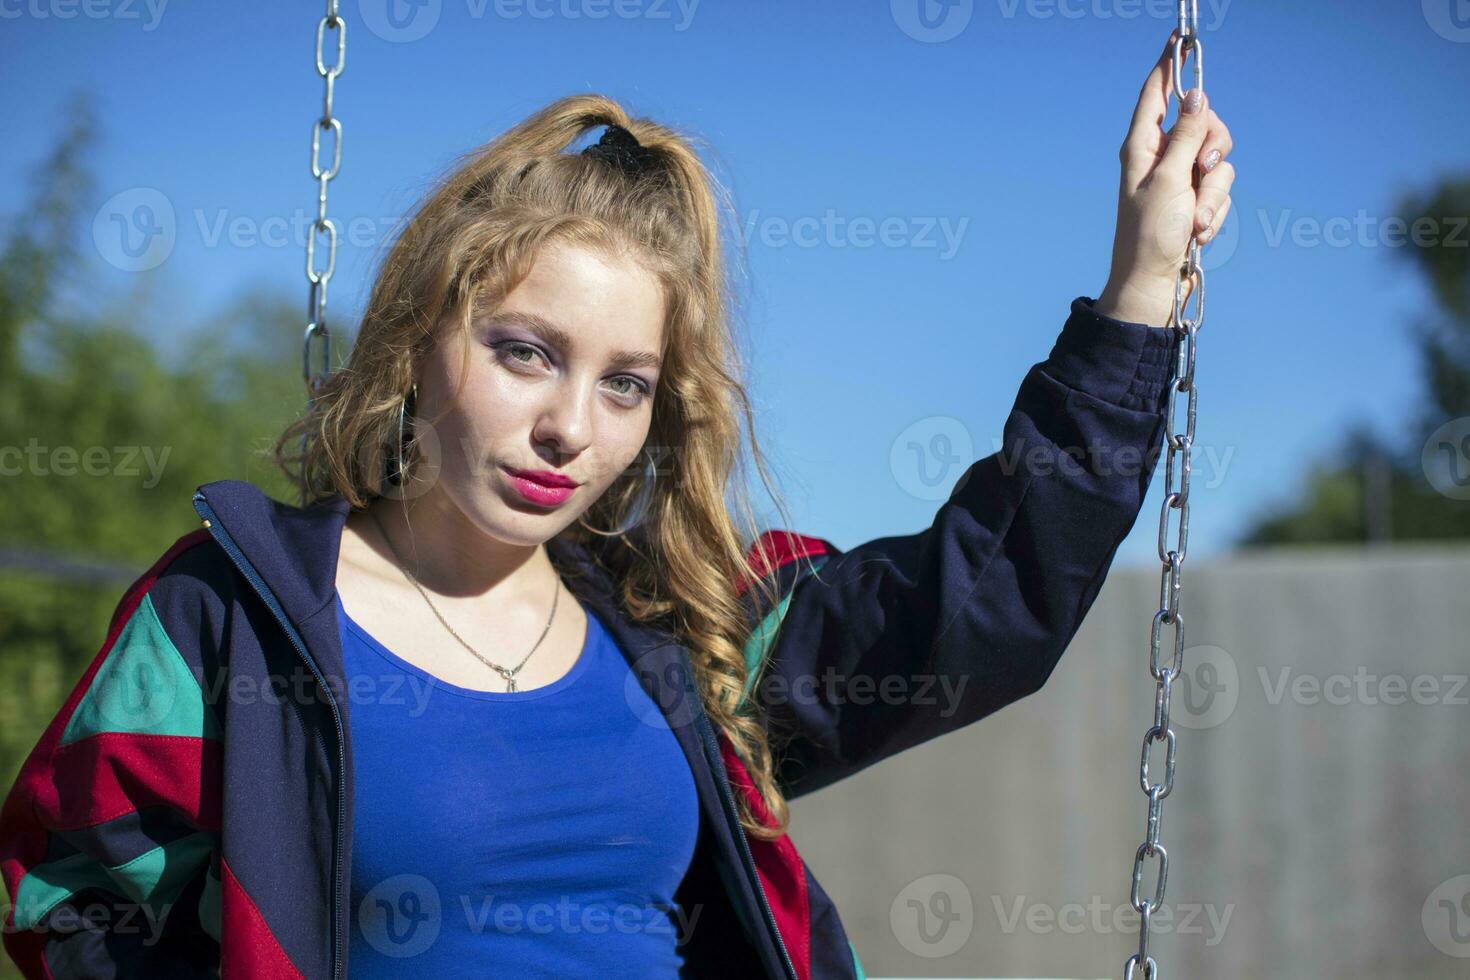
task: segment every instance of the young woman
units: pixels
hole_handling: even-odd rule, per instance
[[[928,529],[840,550],[821,538],[755,527],[735,476],[749,413],[728,324],[715,187],[683,138],[596,95],[562,99],[469,156],[415,213],[379,273],[352,355],[276,449],[311,498],[304,508],[271,501],[247,482],[208,483],[193,498],[203,527],[179,540],[124,596],[100,651],[28,759],[0,814],[0,864],[12,902],[4,943],[25,976],[439,977],[859,977],[862,971],[833,904],[786,837],[787,801],[987,715],[1041,687],[1081,623],[1139,509],[1156,462],[1178,338],[1168,324],[1176,269],[1192,234],[1204,241],[1228,210],[1230,133],[1201,99],[1165,135],[1168,48],[1145,83],[1122,152],[1122,187],[1110,278],[1099,298],[1078,296],[1048,357],[1025,374],[998,453],[972,463]],[[597,144],[569,153],[581,137],[605,126]]]

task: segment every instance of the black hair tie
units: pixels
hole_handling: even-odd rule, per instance
[[[631,177],[636,177],[652,169],[655,163],[656,152],[640,144],[632,133],[618,124],[609,124],[598,142],[585,148],[581,154],[609,161],[625,174]]]

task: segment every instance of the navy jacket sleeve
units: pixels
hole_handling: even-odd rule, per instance
[[[825,540],[781,530],[766,531],[752,549],[756,573],[772,577],[782,600],[769,610],[752,601],[747,688],[772,734],[780,783],[790,799],[823,787],[898,752],[972,723],[1043,687],[1094,601],[1120,543],[1134,525],[1160,454],[1178,341],[1176,331],[1101,317],[1085,295],[1072,300],[1069,316],[1046,360],[1029,368],[1004,427],[1001,449],[969,466],[929,527],[917,533],[879,538],[843,551]]]

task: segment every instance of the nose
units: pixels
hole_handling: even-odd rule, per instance
[[[585,450],[590,443],[592,430],[591,403],[595,393],[575,383],[569,383],[548,392],[548,397],[541,407],[532,435],[538,452],[550,463],[559,467]]]

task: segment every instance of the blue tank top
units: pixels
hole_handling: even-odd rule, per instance
[[[659,709],[637,681],[613,637],[590,609],[584,650],[568,673],[547,686],[519,692],[481,691],[451,685],[394,654],[348,616],[339,595],[336,601],[346,673],[355,779],[348,963],[352,980],[422,976],[675,978],[684,962],[676,949],[696,923],[673,899],[692,859],[700,817],[694,783],[685,757]]]

